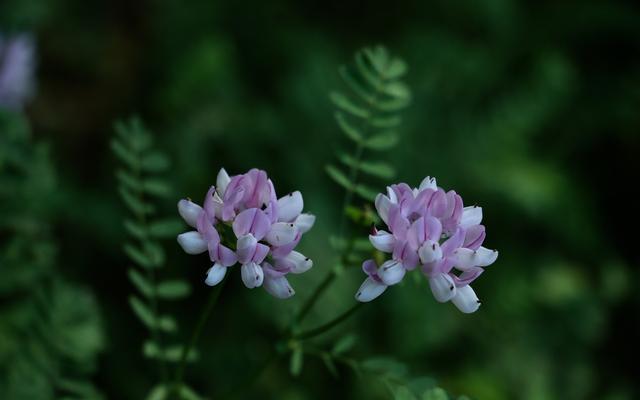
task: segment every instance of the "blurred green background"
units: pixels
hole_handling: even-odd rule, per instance
[[[147,333],[128,308],[127,297],[134,290],[125,275],[129,262],[122,252],[124,208],[116,193],[115,161],[109,146],[115,120],[138,114],[173,163],[168,177],[174,194],[160,204],[164,215],[174,215],[177,199],[188,196],[200,201],[222,165],[233,175],[255,167],[267,170],[280,194],[301,189],[306,209],[318,216],[316,227],[302,239],[301,250],[315,261],[311,272],[290,279],[297,293],[293,299],[279,302],[261,290],[246,291],[234,272],[201,342],[201,360],[187,369],[187,381],[198,392],[212,399],[244,381],[277,337],[279,330],[336,260],[327,239],[337,228],[343,191],[330,181],[323,168],[343,142],[326,93],[342,86],[337,71],[360,46],[382,43],[409,63],[407,81],[414,94],[396,149],[382,156],[398,168],[398,180],[417,185],[425,175],[434,175],[445,189],[454,188],[468,204],[483,205],[488,247],[500,249],[500,259],[473,285],[484,304],[476,314],[462,315],[450,304],[436,304],[424,280],[406,282],[365,307],[358,316],[315,343],[323,348],[351,331],[358,336],[351,357],[390,356],[402,361],[414,374],[431,376],[447,391],[477,399],[635,399],[640,397],[637,235],[637,157],[640,151],[640,7],[632,1],[369,1],[159,1],[3,0],[0,4],[0,28],[6,32],[33,31],[38,46],[37,95],[25,111],[29,126],[11,128],[31,135],[14,147],[12,138],[2,142],[4,159],[20,158],[18,171],[2,170],[0,297],[0,390],[4,398],[56,398],[61,390],[48,387],[49,377],[24,365],[45,360],[59,371],[87,378],[106,399],[142,399],[156,380],[155,367],[141,355],[140,346]],[[341,367],[339,379],[333,377],[320,360],[307,356],[301,377],[291,377],[286,359],[269,368],[245,398],[276,399],[388,399],[382,384]],[[186,276],[194,285],[192,296],[170,307],[180,316],[182,338],[187,336],[210,289],[202,284],[209,260],[185,255],[171,238],[166,243],[169,276]],[[312,326],[349,307],[364,274],[348,269],[324,297],[308,320]],[[57,325],[71,331],[60,350],[33,347],[31,334],[47,337]],[[43,288],[41,277],[45,273],[54,278]],[[71,368],[70,358],[81,364],[80,372]],[[391,182],[375,182],[379,191]]]

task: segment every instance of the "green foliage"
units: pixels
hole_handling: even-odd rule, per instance
[[[398,143],[397,129],[401,122],[398,112],[408,106],[411,100],[411,94],[407,85],[401,80],[406,73],[407,67],[404,61],[390,55],[383,46],[360,49],[355,56],[355,65],[349,68],[343,66],[339,70],[340,76],[349,89],[349,93],[333,92],[329,96],[336,109],[335,118],[339,128],[349,140],[355,144],[353,155],[341,152],[336,155],[348,172],[332,164],[326,165],[326,173],[349,193],[353,193],[368,201],[373,200],[378,191],[358,182],[359,175],[388,180],[395,176],[395,168],[383,161],[365,161],[365,151],[388,151]]]
[[[49,220],[55,201],[49,204],[49,209],[43,206],[41,199],[55,200],[55,174],[45,145],[33,143],[29,137],[29,128],[22,116],[0,113],[0,235],[3,239],[0,245],[0,296],[19,299],[0,304],[0,399],[52,399],[56,398],[101,399],[101,395],[89,380],[96,367],[96,357],[104,349],[104,336],[99,309],[91,292],[69,281],[61,274],[56,261],[57,246],[51,234]]]
[[[165,362],[180,362],[182,347],[177,345],[165,345],[165,337],[178,331],[178,322],[170,315],[161,314],[159,310],[159,300],[177,300],[185,298],[190,292],[190,285],[184,280],[174,279],[162,281],[158,280],[157,271],[165,266],[165,253],[159,239],[175,236],[182,225],[177,220],[156,217],[157,206],[154,202],[171,194],[170,187],[161,176],[169,167],[168,158],[153,147],[153,137],[143,126],[140,120],[134,118],[128,121],[116,124],[116,135],[111,144],[111,148],[121,164],[115,173],[119,183],[118,190],[124,203],[130,211],[130,217],[124,219],[124,228],[131,238],[122,248],[134,265],[127,270],[127,276],[140,296],[134,294],[129,297],[129,303],[135,315],[149,330],[151,338],[144,343],[143,354],[147,357],[158,361],[160,372],[165,378],[167,373]],[[191,353],[187,359],[191,361],[195,359],[195,353]]]

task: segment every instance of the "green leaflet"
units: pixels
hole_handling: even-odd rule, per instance
[[[398,137],[396,133],[392,131],[388,131],[376,135],[372,137],[365,142],[365,146],[371,149],[376,150],[387,150],[395,146],[398,141]]]
[[[156,318],[153,313],[151,309],[141,300],[137,297],[133,295],[129,297],[129,303],[132,309],[136,315],[147,327],[151,328],[156,325]]]
[[[156,342],[149,340],[143,344],[143,353],[147,358],[160,359],[170,362],[180,362],[182,355],[182,345],[171,345],[164,347],[159,346]],[[187,361],[192,362],[198,360],[198,353],[194,350],[192,350],[187,357]]]
[[[336,111],[335,118],[340,128],[345,135],[356,143],[361,143],[363,140],[363,136],[359,129],[355,128],[351,123],[347,121],[346,116],[342,112]]]
[[[362,118],[369,118],[370,114],[366,109],[357,105],[353,102],[346,96],[341,93],[337,92],[331,92],[330,97],[331,101],[339,108],[344,111],[354,116]]]
[[[149,223],[149,233],[154,236],[160,238],[165,238],[174,237],[178,235],[184,227],[184,225],[182,221],[176,218],[169,218],[167,219],[157,220]]]
[[[352,334],[343,337],[335,343],[331,351],[332,354],[337,355],[344,353],[348,351],[355,345],[356,341],[356,336]]]
[[[340,161],[347,166],[355,168],[367,174],[384,179],[388,179],[392,178],[395,174],[394,168],[390,165],[384,162],[376,162],[360,161],[359,164],[353,156],[343,153],[342,152],[339,156]]]
[[[340,170],[336,167],[332,165],[327,165],[325,168],[326,171],[333,180],[341,186],[348,190],[352,190],[353,186],[348,177]]]
[[[154,295],[153,285],[141,274],[135,269],[131,268],[128,271],[128,276],[133,285],[146,297],[148,298]]]
[[[185,281],[181,280],[173,280],[169,281],[160,282],[157,287],[157,296],[166,299],[178,299],[186,297],[190,294],[190,288],[189,284]]]
[[[164,171],[169,168],[170,164],[168,158],[164,154],[157,152],[151,152],[141,158],[141,167],[145,170],[149,172],[160,172]]]
[[[294,376],[298,376],[302,370],[304,357],[304,353],[301,347],[296,347],[292,352],[290,360],[290,373]]]

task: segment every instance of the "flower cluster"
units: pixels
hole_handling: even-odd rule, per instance
[[[485,228],[482,224],[482,209],[476,206],[464,207],[461,197],[453,190],[446,192],[437,186],[435,178],[426,177],[418,188],[413,189],[403,182],[387,188],[387,195],[379,194],[374,202],[379,215],[390,231],[374,229],[369,238],[373,246],[380,251],[392,254],[392,258],[378,267],[373,259],[363,262],[363,270],[368,276],[356,294],[356,300],[363,302],[370,301],[382,294],[387,287],[399,283],[407,272],[419,266],[427,278],[435,299],[440,302],[452,301],[461,312],[470,313],[478,310],[480,302],[470,285],[485,269],[497,259],[498,252],[481,246],[485,238]]]
[[[197,230],[178,235],[178,242],[188,254],[208,253],[213,265],[207,272],[205,283],[211,286],[218,284],[224,277],[228,268],[240,262],[242,281],[248,289],[263,286],[267,292],[278,298],[290,298],[294,293],[286,277],[288,273],[302,273],[312,268],[312,261],[294,249],[302,237],[314,224],[315,216],[303,212],[303,199],[301,193],[296,191],[277,199],[273,184],[264,171],[253,169],[244,174],[231,177],[222,168],[217,176],[216,187],[211,187],[206,196],[202,207],[187,199],[180,200],[178,204],[179,213],[188,224]]]
[[[30,98],[33,92],[34,81],[35,55],[35,47],[33,41],[30,36],[24,34],[12,37],[4,37],[0,34],[0,109],[3,108],[15,111],[21,109],[26,101]]]

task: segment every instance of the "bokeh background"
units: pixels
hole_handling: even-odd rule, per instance
[[[82,377],[107,399],[142,399],[157,380],[157,370],[139,351],[147,332],[130,311],[126,297],[135,290],[126,278],[127,259],[122,252],[124,207],[118,197],[114,173],[117,163],[109,147],[115,120],[139,114],[173,164],[167,175],[173,194],[159,204],[164,215],[174,215],[178,198],[201,199],[221,166],[236,174],[255,166],[267,170],[279,193],[302,190],[306,209],[318,215],[317,225],[303,240],[301,250],[315,260],[312,271],[291,280],[298,294],[289,301],[277,301],[261,290],[247,291],[234,273],[201,340],[201,360],[187,369],[187,382],[200,394],[213,398],[246,380],[247,372],[259,364],[284,324],[336,260],[327,236],[336,232],[343,192],[325,175],[324,166],[343,143],[327,93],[342,86],[337,71],[361,46],[381,43],[408,62],[413,101],[405,113],[399,146],[379,156],[396,166],[398,180],[416,184],[426,175],[436,176],[441,187],[457,189],[467,203],[483,205],[488,234],[486,245],[500,250],[500,259],[473,285],[484,304],[476,314],[462,315],[450,304],[436,304],[424,279],[392,288],[346,324],[314,342],[322,348],[350,332],[357,336],[351,357],[389,356],[403,362],[412,374],[433,377],[446,391],[479,399],[634,399],[640,397],[637,231],[637,157],[640,152],[640,7],[633,1],[369,1],[159,1],[3,0],[0,4],[0,31],[31,32],[37,43],[37,92],[12,131],[29,132],[29,138],[16,144],[2,131],[0,300],[0,387],[2,399],[56,399],[61,393],[40,363]],[[341,366],[336,380],[319,360],[307,356],[301,377],[291,377],[287,359],[272,365],[244,398],[303,399],[388,399],[384,385]],[[186,277],[193,283],[193,295],[169,309],[179,315],[182,338],[187,336],[210,289],[202,284],[207,259],[184,255],[172,239],[166,239],[167,275]],[[325,320],[353,304],[353,295],[364,275],[354,268],[343,273],[309,317],[309,326]],[[56,353],[36,339],[58,331],[63,331]],[[20,173],[2,166],[15,157]],[[381,190],[392,182],[372,181]],[[55,277],[43,288],[41,276]],[[75,372],[69,359],[83,367]]]

